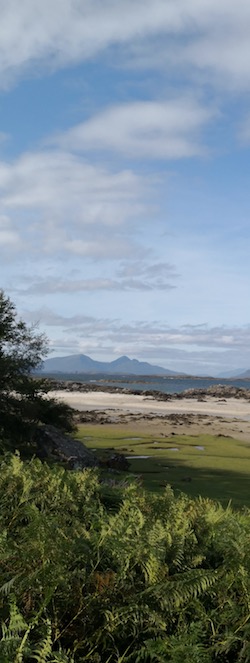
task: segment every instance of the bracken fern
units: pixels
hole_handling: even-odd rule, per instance
[[[137,483],[111,487],[99,482],[97,471],[71,472],[56,466],[51,468],[37,460],[22,462],[17,454],[4,457],[0,470],[0,615],[2,626],[0,645],[0,662],[5,663],[136,663],[154,661],[176,663],[186,660],[196,663],[250,663],[250,516],[248,510],[240,515],[209,500],[192,500],[183,495],[175,499],[170,487],[160,496],[145,493]]]

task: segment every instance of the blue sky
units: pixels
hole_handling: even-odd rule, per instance
[[[28,323],[39,322],[39,328],[47,333],[51,355],[84,353],[100,360],[112,360],[123,354],[180,371],[213,375],[250,366],[249,273],[250,206],[249,185],[250,107],[250,3],[246,0],[230,4],[225,0],[158,0],[33,0],[0,2],[0,219],[1,285]]]

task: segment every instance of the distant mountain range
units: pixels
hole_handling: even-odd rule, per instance
[[[217,379],[222,378],[228,379],[232,378],[235,379],[239,379],[250,378],[250,369],[246,370],[245,370],[241,368],[230,371],[224,372],[217,376]]]
[[[250,378],[250,369],[249,369],[245,371],[244,372],[237,375],[237,377],[242,379],[246,378]]]
[[[122,356],[115,360],[110,362],[100,362],[92,359],[86,355],[80,354],[76,355],[73,355],[61,357],[56,357],[48,359],[43,362],[42,371],[44,373],[73,373],[100,374],[127,375],[178,375],[178,373],[156,365],[152,365],[146,362],[142,362],[135,359],[131,359],[126,356]]]

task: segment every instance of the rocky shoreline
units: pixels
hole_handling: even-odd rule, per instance
[[[206,388],[191,388],[180,393],[168,394],[154,390],[134,391],[123,387],[84,383],[76,381],[53,380],[48,383],[48,389],[54,389],[47,394],[64,402],[74,409],[75,423],[88,426],[105,425],[120,429],[127,428],[129,434],[151,433],[164,436],[168,435],[185,434],[197,436],[205,434],[220,436],[232,437],[250,443],[250,390],[230,385],[213,385]]]
[[[83,393],[90,392],[118,393],[120,394],[137,395],[154,398],[159,401],[172,401],[186,399],[194,399],[202,402],[207,397],[211,397],[217,399],[226,399],[230,398],[243,399],[250,402],[250,390],[243,387],[237,387],[230,385],[215,385],[205,388],[191,388],[178,393],[171,394],[160,391],[148,389],[143,390],[139,390],[101,384],[86,383],[75,381],[50,379],[48,382],[49,389],[53,391],[62,391]]]

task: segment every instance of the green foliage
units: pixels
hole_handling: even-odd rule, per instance
[[[46,354],[46,340],[43,335],[37,334],[36,329],[30,328],[22,321],[18,320],[15,307],[0,289],[0,450],[14,450],[18,448],[24,453],[30,455],[36,450],[33,439],[38,423],[51,423],[65,430],[72,430],[72,412],[70,408],[51,399],[44,398],[49,386],[45,380],[32,379],[31,374],[41,363],[42,359]]]
[[[71,472],[58,467],[50,468],[36,459],[22,462],[18,454],[5,456],[0,468],[0,618],[1,625],[0,663],[141,663],[161,662],[178,663],[186,659],[196,663],[228,663],[239,661],[246,663],[250,661],[250,512],[234,513],[229,506],[225,511],[219,504],[201,498],[194,501],[183,495],[176,499],[169,487],[161,496],[144,492],[137,484],[109,487],[99,481],[97,471]]]

